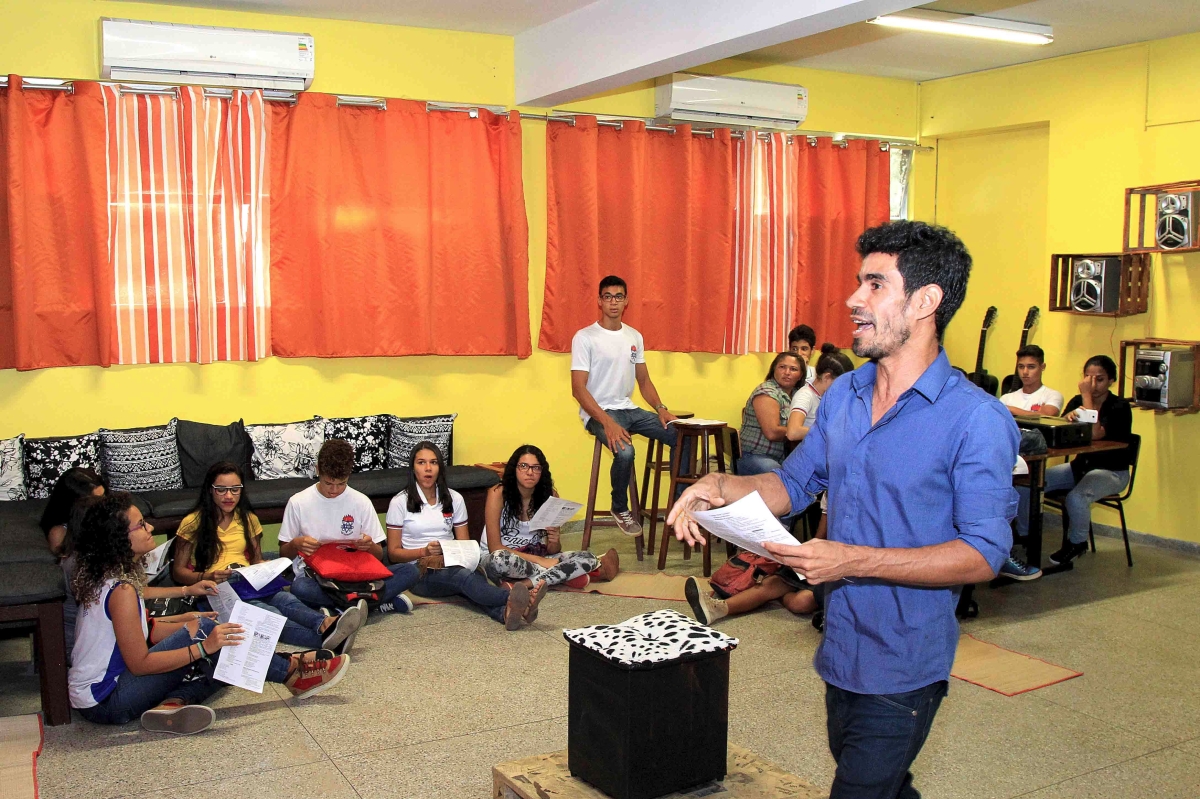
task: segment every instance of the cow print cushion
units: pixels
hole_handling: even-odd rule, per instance
[[[381,470],[388,468],[388,454],[389,416],[383,414],[368,416],[326,419],[325,439],[344,439],[353,447],[355,455],[354,472]]]
[[[12,438],[0,440],[0,501],[19,501],[27,499],[27,494],[23,463],[23,445],[24,433]]]
[[[101,450],[104,473],[112,490],[136,492],[179,489],[183,488],[181,464],[177,443],[177,419],[172,419],[167,425],[123,430],[100,429]]]
[[[318,452],[325,439],[325,419],[318,417],[311,420],[285,424],[246,425],[246,431],[253,445],[252,468],[256,479],[264,480],[287,478],[316,478],[316,465]]]
[[[98,433],[90,433],[82,436],[34,439],[26,439],[24,443],[24,454],[26,485],[29,496],[36,499],[47,499],[59,476],[72,467],[86,467],[101,473],[100,450],[100,437]]]
[[[703,625],[680,613],[670,610],[660,610],[636,616],[617,625],[597,625],[564,631],[564,637],[569,641],[592,651],[612,662],[631,667],[685,659],[695,655],[732,650],[739,644],[737,639]]]
[[[406,418],[389,416],[390,424],[388,448],[388,468],[409,468],[413,447],[422,441],[429,441],[438,446],[447,466],[452,463],[452,453],[450,447],[454,421],[457,414]]]

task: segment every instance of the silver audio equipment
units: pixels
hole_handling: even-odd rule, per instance
[[[1121,281],[1121,259],[1117,257],[1078,259],[1071,263],[1071,281],[1070,304],[1073,310],[1086,313],[1115,313],[1119,308]]]
[[[1200,191],[1186,191],[1188,192],[1158,194],[1156,198],[1156,215],[1155,238],[1158,247],[1165,250],[1172,250],[1200,246]]]
[[[1141,406],[1158,409],[1181,408],[1190,406],[1193,402],[1195,366],[1192,349],[1153,347],[1137,349],[1135,353],[1134,370],[1134,401]]]

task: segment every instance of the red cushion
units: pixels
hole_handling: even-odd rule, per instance
[[[339,543],[327,543],[318,548],[312,555],[302,556],[307,566],[320,576],[329,579],[356,582],[363,582],[390,578],[392,573],[370,552],[356,550],[350,545]]]

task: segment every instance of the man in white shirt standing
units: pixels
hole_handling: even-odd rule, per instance
[[[1046,367],[1042,347],[1035,345],[1026,345],[1017,351],[1017,372],[1022,384],[1021,388],[1002,396],[1001,401],[1014,416],[1058,416],[1063,406],[1064,396],[1059,392],[1042,384],[1042,376]]]
[[[634,451],[630,436],[637,434],[675,446],[677,431],[668,425],[675,417],[661,400],[645,366],[643,335],[621,321],[629,298],[624,279],[611,275],[602,279],[599,286],[600,321],[578,331],[572,339],[571,391],[580,406],[580,415],[588,431],[607,446],[614,455],[610,476],[612,487],[611,513],[621,532],[631,536],[641,535],[641,524],[629,510],[628,489],[634,464]],[[643,398],[655,408],[656,414],[637,407],[631,398],[635,381]]]

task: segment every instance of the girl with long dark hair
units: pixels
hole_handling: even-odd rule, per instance
[[[803,441],[815,421],[817,408],[823,395],[839,376],[854,370],[853,362],[833,343],[824,343],[821,349],[822,354],[816,363],[814,379],[805,383],[793,394],[786,424],[787,438],[791,441]]]
[[[209,467],[194,509],[180,523],[176,538],[172,576],[177,583],[187,586],[203,580],[244,582],[240,574],[233,571],[233,567],[253,565],[263,561],[261,546],[262,527],[245,494],[243,473],[239,466],[230,462],[220,462]],[[342,612],[340,616],[327,616],[308,606],[290,593],[282,590],[250,603],[287,617],[280,640],[284,643],[303,647],[328,649],[340,654],[365,622],[367,617],[360,607],[354,606]]]
[[[102,479],[93,469],[85,467],[73,467],[60,475],[52,490],[40,521],[40,526],[46,536],[49,547],[53,554],[64,559],[70,556],[72,547],[68,523],[76,503],[81,497],[104,494],[106,486]]]
[[[445,567],[441,541],[469,540],[465,502],[460,494],[447,486],[441,451],[433,442],[423,441],[414,446],[410,460],[410,473],[407,487],[392,499],[386,518],[388,558],[395,563],[417,562],[421,576],[411,590],[422,597],[463,596],[511,631],[536,619],[537,604],[545,592],[540,590],[533,597],[527,585],[519,583],[510,589],[495,586],[477,571],[457,566]]]
[[[481,545],[485,553],[483,563],[488,577],[495,581],[521,581],[530,586],[541,584],[548,587],[578,580],[585,585],[589,579],[610,580],[618,573],[619,561],[615,548],[598,558],[589,551],[562,551],[559,528],[531,529],[530,521],[539,508],[555,493],[550,468],[544,454],[538,447],[526,444],[516,449],[507,462],[500,484],[491,488],[487,494],[486,527]]]
[[[215,712],[201,703],[223,685],[214,679],[215,655],[225,646],[239,644],[246,631],[238,624],[219,624],[204,616],[181,624],[160,621],[149,627],[143,599],[146,575],[142,567],[143,556],[154,549],[153,527],[145,521],[128,493],[119,492],[86,500],[75,535],[77,567],[72,585],[81,607],[74,656],[68,679],[71,703],[85,719],[96,723],[125,724],[138,717],[147,731],[189,734],[207,729],[215,719]],[[322,652],[273,655],[266,680],[286,685],[294,697],[305,698],[337,684],[349,666],[349,656]]]

